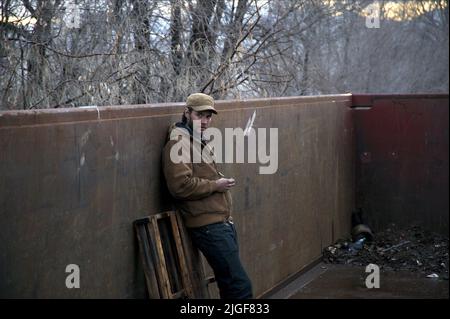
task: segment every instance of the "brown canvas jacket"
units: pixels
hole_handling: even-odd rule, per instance
[[[163,170],[168,188],[175,201],[175,205],[182,212],[187,227],[198,227],[226,220],[231,214],[232,199],[229,191],[223,192],[217,192],[215,181],[223,176],[218,170],[214,159],[214,155],[208,145],[203,144],[197,140],[196,144],[191,134],[185,129],[174,124],[169,129],[166,144],[163,150]],[[200,158],[201,151],[205,148],[208,150],[205,157],[207,162],[202,160],[201,163],[194,163],[193,158],[195,151]],[[176,164],[171,159],[171,150],[179,155],[183,148],[183,157],[178,157],[184,161]]]

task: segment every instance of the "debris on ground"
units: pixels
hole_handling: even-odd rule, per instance
[[[449,238],[441,235],[424,230],[418,226],[412,226],[400,229],[395,224],[391,224],[385,231],[374,234],[373,238],[370,242],[366,240],[361,246],[361,242],[355,242],[350,238],[341,240],[323,250],[323,260],[325,263],[346,264],[365,266],[371,263],[378,265],[380,269],[397,271],[400,270],[408,270],[414,272],[418,272],[429,278],[436,278],[448,280],[449,268]]]

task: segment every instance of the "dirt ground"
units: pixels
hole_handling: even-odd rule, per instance
[[[324,249],[323,254],[323,261],[326,263],[365,266],[371,263],[378,265],[382,270],[393,271],[402,271],[407,270],[429,278],[438,278],[442,280],[448,280],[449,272],[449,238],[441,235],[424,230],[415,225],[405,228],[400,228],[393,224],[382,232],[374,233],[373,241],[364,243],[363,248],[355,247],[350,238],[343,239]]]

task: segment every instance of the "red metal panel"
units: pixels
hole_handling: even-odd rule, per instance
[[[431,95],[357,95],[353,97],[354,119],[356,134],[356,164],[357,206],[362,207],[373,228],[380,229],[392,222],[404,225],[408,223],[418,223],[432,230],[448,233],[448,214],[449,210],[448,191],[448,144],[449,140],[448,95]]]

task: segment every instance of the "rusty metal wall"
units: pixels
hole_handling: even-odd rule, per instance
[[[354,95],[353,99],[356,143],[356,196],[357,206],[362,208],[368,224],[375,230],[381,230],[392,223],[402,226],[417,224],[429,230],[449,234],[449,201],[448,197],[449,185],[449,127],[448,94],[442,95]]]
[[[161,177],[160,156],[168,125],[180,118],[182,104],[103,107],[96,109],[71,109],[7,112],[0,113],[0,298],[146,298],[145,282],[132,223],[136,218],[170,209],[170,200]],[[243,261],[253,282],[256,296],[266,292],[319,257],[322,249],[339,237],[348,234],[350,226],[350,214],[354,206],[354,151],[351,109],[351,95],[228,101],[217,102],[221,115],[214,120],[217,127],[244,127],[249,116],[257,109],[256,128],[279,128],[279,170],[273,175],[258,175],[259,164],[221,164],[223,172],[237,180],[237,186],[233,189],[234,211]],[[81,285],[80,289],[67,289],[65,285],[67,264],[76,264],[80,267]]]

